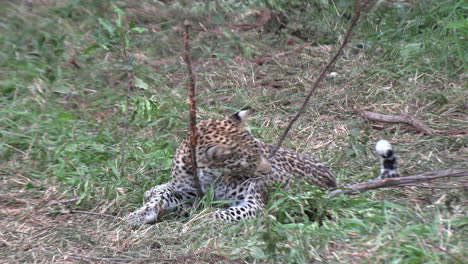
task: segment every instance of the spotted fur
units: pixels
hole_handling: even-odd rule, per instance
[[[268,160],[274,146],[261,141],[254,137],[245,126],[245,121],[248,116],[248,111],[242,111],[224,120],[216,120],[212,119],[200,121],[197,127],[197,145],[196,149],[198,168],[197,172],[203,192],[212,186],[215,199],[229,201],[228,208],[214,212],[215,218],[230,221],[253,218],[266,203],[267,192],[266,185],[273,183],[282,184],[286,189],[292,179],[297,178],[312,184],[325,188],[337,187],[334,175],[318,160],[312,156],[284,148],[280,148],[274,157]],[[190,205],[197,195],[191,167],[189,138],[187,136],[179,146],[174,157],[170,181],[154,187],[145,193],[145,205],[126,217],[129,223],[136,225],[147,223],[154,223],[161,215],[170,210],[182,210]]]

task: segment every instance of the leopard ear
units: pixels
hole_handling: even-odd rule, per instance
[[[227,156],[231,154],[231,151],[225,146],[219,145],[208,148],[207,151],[205,153],[207,160],[212,161],[220,161],[224,159]]]
[[[238,112],[230,117],[231,120],[237,123],[245,123],[245,122],[250,114],[250,110],[242,110]]]

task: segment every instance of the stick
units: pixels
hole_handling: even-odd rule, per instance
[[[270,20],[271,16],[271,11],[267,8],[263,8],[259,10],[256,12],[260,14],[260,19],[257,20],[256,23],[252,24],[235,24],[231,25],[231,27],[235,27],[240,29],[241,30],[246,31],[263,26],[265,24]]]
[[[286,51],[273,55],[267,55],[259,57],[253,58],[255,59],[247,59],[246,61],[251,63],[255,63],[259,65],[262,65],[267,62],[273,60],[278,59],[285,56],[289,55],[298,51],[302,49],[307,46],[311,45],[312,44],[311,42],[307,42],[291,50]]]
[[[391,187],[400,187],[404,186],[408,184],[420,182],[425,182],[441,178],[450,177],[463,177],[468,176],[468,169],[452,169],[442,170],[424,173],[412,176],[393,178],[380,179],[362,182],[352,184],[344,186],[347,189],[339,189],[331,191],[329,194],[332,197],[338,195],[339,193],[350,194],[355,194],[366,191],[374,189],[384,188]]]
[[[186,63],[189,76],[188,85],[188,89],[190,113],[190,145],[191,153],[192,171],[194,179],[195,187],[198,193],[198,197],[202,197],[203,193],[200,182],[197,172],[196,147],[197,143],[196,120],[196,110],[195,87],[195,80],[192,67],[192,61],[190,52],[190,48],[189,31],[191,22],[185,19],[184,24],[185,28],[184,35],[184,43],[185,49],[184,58]]]
[[[332,59],[328,63],[322,71],[310,90],[300,109],[296,114],[290,121],[285,131],[277,143],[274,147],[270,155],[270,159],[274,156],[277,151],[281,146],[283,142],[290,130],[292,126],[303,112],[309,101],[312,95],[318,87],[320,83],[325,77],[326,74],[335,63],[342,54],[344,49],[349,41],[352,34],[353,29],[359,19],[361,12],[369,9],[374,4],[372,0],[364,0],[358,2],[355,8],[355,12],[351,20],[350,25],[346,33],[343,41],[338,51]]]
[[[216,263],[220,262],[225,263],[240,263],[239,261],[235,260],[228,259],[223,256],[217,255],[208,251],[212,248],[205,248],[195,251],[189,251],[185,253],[181,254],[173,254],[166,258],[162,257],[135,258],[127,257],[117,257],[97,256],[76,254],[72,254],[65,256],[65,258],[69,257],[70,258],[90,262],[102,261],[117,262],[127,262],[150,263],[163,263],[161,262],[181,263],[182,260],[184,263],[188,263],[187,260],[194,260],[193,262],[199,262],[197,260],[204,257],[209,256],[216,259]]]
[[[124,120],[124,126],[122,134],[122,139],[120,147],[121,162],[120,165],[120,176],[124,175],[125,171],[125,151],[127,139],[127,134],[129,123],[129,113],[130,95],[130,91],[133,86],[133,81],[134,77],[133,73],[131,70],[127,71],[128,81],[126,92],[126,106]]]
[[[440,250],[440,251],[444,252],[457,261],[461,264],[465,264],[467,262],[465,262],[451,253],[447,250],[440,247],[427,240],[424,239],[425,242],[430,245],[436,249]]]
[[[355,111],[364,117],[370,120],[375,121],[391,123],[404,123],[413,126],[418,132],[429,135],[430,134],[443,134],[456,135],[467,134],[468,132],[467,130],[437,130],[430,127],[420,120],[414,116],[409,114],[393,115],[388,115],[367,111],[359,109],[355,109]]]
[[[74,210],[70,210],[69,213],[72,214],[83,214],[99,216],[103,217],[107,217],[120,220],[124,220],[124,218],[119,217],[112,215],[100,213],[86,211]]]

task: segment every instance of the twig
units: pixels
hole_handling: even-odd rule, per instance
[[[50,232],[56,228],[57,227],[51,226],[53,227],[48,226],[50,227],[43,228],[46,230],[41,230],[43,231],[39,232],[36,234],[25,239],[24,241],[28,241],[29,242],[34,240],[39,237],[49,234]]]
[[[419,188],[434,189],[468,189],[468,186],[460,185],[462,186],[437,186],[433,185],[429,186],[424,185],[412,184],[405,184],[400,186],[405,187],[415,187]]]
[[[222,261],[227,263],[226,260],[229,260],[229,263],[241,263],[236,260],[227,259],[226,257],[220,256],[209,252],[210,248],[205,248],[195,251],[190,251],[180,255],[176,254],[172,254],[170,257],[166,258],[158,257],[140,258],[110,257],[90,256],[78,254],[72,254],[65,256],[74,259],[78,259],[78,260],[91,262],[96,261],[123,262],[137,262],[141,263],[145,262],[152,263],[159,263],[164,262],[179,263],[181,259],[185,262],[190,259],[196,260],[200,257],[204,257],[208,256],[216,258],[216,263]]]
[[[133,81],[134,77],[133,73],[130,69],[128,72],[127,70],[128,82],[126,92],[126,105],[123,128],[121,145],[120,146],[120,154],[121,158],[120,167],[120,175],[123,176],[125,172],[125,150],[127,139],[127,134],[129,123],[129,115],[130,93],[131,89],[133,86]]]
[[[189,31],[191,22],[185,19],[184,24],[185,28],[184,35],[184,43],[185,49],[184,58],[186,63],[189,76],[188,83],[188,89],[190,113],[190,147],[192,167],[192,171],[194,179],[195,187],[198,193],[198,197],[202,197],[203,194],[199,178],[197,172],[196,148],[197,142],[196,119],[196,110],[195,87],[195,80],[192,67],[192,61],[190,52],[190,48]]]
[[[280,58],[291,54],[296,52],[302,49],[307,46],[311,45],[312,44],[311,42],[307,42],[297,47],[287,51],[281,52],[277,54],[272,55],[268,55],[257,57],[253,59],[248,59],[244,60],[245,61],[252,63],[258,64],[259,65],[263,65],[265,62]],[[241,58],[240,61],[243,61]]]
[[[231,27],[234,27],[244,31],[246,31],[263,26],[265,24],[270,20],[271,16],[271,11],[267,8],[263,8],[257,11],[259,13],[260,17],[261,18],[257,20],[256,23],[250,24],[232,24]]]
[[[424,240],[426,243],[439,250],[443,252],[444,252],[457,261],[462,264],[463,264],[467,263],[465,262],[451,253],[449,251],[438,246],[429,241],[425,240]]]
[[[174,259],[151,258],[132,258],[112,257],[105,257],[93,256],[89,256],[78,254],[71,254],[67,256],[65,256],[73,259],[77,259],[77,260],[90,262],[97,261],[121,262],[127,262],[136,261],[140,262],[157,261],[170,261]]]
[[[346,33],[343,41],[338,51],[332,59],[328,63],[322,71],[310,90],[301,107],[294,117],[290,121],[285,131],[273,149],[269,158],[271,159],[277,151],[281,146],[283,142],[290,130],[292,126],[303,112],[309,101],[312,95],[318,87],[320,83],[325,77],[326,74],[335,63],[342,54],[344,49],[349,41],[351,37],[353,29],[358,21],[362,11],[370,9],[369,5],[373,5],[373,0],[364,0],[358,2],[355,8],[355,12],[351,20],[350,25]]]
[[[384,188],[391,187],[399,187],[404,186],[408,184],[420,182],[425,182],[441,178],[450,177],[463,177],[468,176],[468,169],[448,169],[446,170],[442,170],[430,172],[425,173],[412,176],[393,178],[380,179],[362,182],[352,184],[344,186],[347,189],[339,189],[331,191],[329,194],[332,197],[338,195],[339,193],[350,194],[355,194],[366,191],[374,189]]]
[[[82,214],[93,215],[106,217],[113,218],[119,220],[124,220],[123,218],[107,214],[98,213],[94,212],[85,211],[75,210],[70,210],[69,213],[72,214]]]
[[[355,109],[355,111],[364,117],[370,120],[375,121],[391,123],[404,123],[412,126],[419,132],[425,134],[443,134],[456,135],[467,134],[468,130],[437,130],[430,127],[420,120],[414,116],[409,114],[392,115],[388,115],[367,111],[359,109]]]

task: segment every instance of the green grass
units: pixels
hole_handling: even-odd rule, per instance
[[[75,210],[123,216],[140,205],[144,191],[167,180],[174,150],[186,133],[188,113],[186,102],[186,69],[182,61],[182,21],[188,17],[192,22],[192,51],[197,78],[198,113],[200,118],[221,118],[249,105],[256,111],[249,122],[255,135],[267,142],[275,142],[291,117],[299,108],[311,83],[336,50],[352,14],[350,1],[292,1],[288,4],[274,0],[226,1],[120,1],[116,2],[71,0],[67,1],[30,1],[6,3],[0,11],[0,186],[0,258],[8,263],[118,262],[125,259],[129,262],[264,263],[457,263],[466,258],[467,215],[465,182],[446,181],[396,189],[374,191],[355,196],[326,197],[322,190],[301,183],[286,192],[272,188],[270,202],[261,217],[234,225],[209,221],[206,215],[217,204],[207,195],[188,217],[167,216],[162,222],[135,231],[114,218],[68,212]],[[334,69],[339,75],[325,80],[284,144],[298,151],[310,153],[327,163],[341,183],[370,179],[378,173],[379,164],[372,146],[380,137],[390,140],[398,152],[402,176],[440,169],[465,167],[468,156],[466,135],[422,135],[402,124],[391,125],[363,120],[354,112],[356,108],[388,114],[412,113],[436,130],[466,130],[466,47],[467,25],[463,1],[422,1],[391,1],[380,3],[361,21],[347,50]],[[253,23],[259,18],[255,10],[263,7],[272,9],[272,19],[262,27],[246,31],[231,30],[228,25]],[[298,51],[260,65],[244,60],[291,50],[305,42],[315,43]],[[128,71],[132,72],[134,85],[127,104]],[[123,145],[125,158],[122,165],[121,152]],[[129,113],[127,133],[125,114]]]

